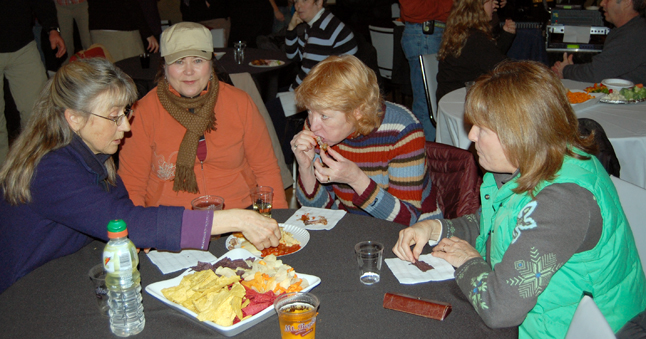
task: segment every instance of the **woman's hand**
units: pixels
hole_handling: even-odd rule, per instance
[[[326,155],[326,152],[320,152],[322,163],[318,162],[314,163],[314,172],[316,177],[320,182],[325,183],[333,182],[338,183],[343,183],[347,184],[353,188],[357,194],[361,195],[363,193],[370,183],[370,178],[353,162],[347,159],[330,147],[329,147]],[[327,168],[322,165],[325,164]]]
[[[270,247],[278,246],[281,237],[281,233],[276,220],[261,215],[255,211],[238,209],[233,209],[229,210],[214,211],[213,226],[211,232],[212,235],[220,234],[230,232],[240,232],[259,250]]]
[[[315,154],[315,148],[317,144],[315,135],[312,131],[303,130],[294,136],[290,144],[300,169],[305,170],[311,168],[312,164]]]
[[[303,21],[299,16],[297,12],[295,12],[288,26],[287,30],[290,31],[296,28],[299,24],[303,23]]]
[[[413,263],[417,261],[424,247],[429,240],[438,240],[441,235],[441,223],[437,220],[425,220],[417,223],[407,228],[400,231],[398,240],[396,244],[392,249],[394,254],[398,257],[403,260],[409,261]],[[410,246],[415,245],[414,249],[411,251]]]
[[[479,252],[467,242],[456,237],[442,239],[434,248],[432,252],[433,256],[444,259],[456,268],[461,266],[467,261],[473,258],[481,257]]]
[[[151,36],[147,38],[148,44],[148,49],[147,47],[148,52],[153,53],[157,53],[159,49],[159,45],[156,38],[153,36]]]
[[[512,34],[516,34],[516,23],[511,19],[506,19],[505,23],[503,27],[503,30],[507,32]]]

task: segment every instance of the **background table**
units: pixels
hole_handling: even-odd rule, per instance
[[[578,118],[590,118],[601,124],[612,144],[621,166],[620,178],[646,189],[646,102],[641,103],[621,105],[600,103],[576,113]],[[462,88],[449,93],[442,98],[438,104],[437,125],[437,133],[436,138],[437,142],[451,145],[465,149],[469,149],[471,142],[468,138],[468,133],[470,126],[464,123],[464,106],[466,90]],[[594,84],[567,80],[563,80],[564,87],[571,89],[583,89]]]
[[[242,64],[237,64],[234,59],[234,48],[214,48],[214,52],[226,52],[226,54],[216,61],[216,64],[221,71],[230,74],[242,73],[247,72],[251,74],[255,81],[265,103],[276,97],[279,86],[279,78],[282,77],[288,79],[288,85],[295,78],[295,73],[292,77],[292,63],[282,51],[251,48],[247,47],[245,50],[245,57]],[[271,67],[257,66],[249,65],[255,59],[270,59],[284,61],[285,65]]]
[[[216,65],[220,71],[229,74],[234,74],[247,72],[252,75],[264,100],[275,97],[278,87],[278,78],[283,69],[289,69],[291,62],[282,51],[269,50],[253,48],[245,48],[245,59],[242,64],[238,64],[234,61],[233,54],[233,48],[214,48],[214,52],[226,52],[220,60],[216,60]],[[139,56],[128,58],[115,63],[115,65],[121,69],[134,80],[140,93],[140,98],[157,85],[153,82],[163,60],[159,53],[151,54],[150,67],[146,69],[142,68]],[[248,65],[250,62],[257,59],[274,59],[284,61],[284,65],[272,67],[261,67]]]
[[[361,285],[353,250],[354,244],[365,239],[384,242],[386,258],[394,257],[391,249],[402,226],[382,220],[347,214],[332,231],[310,231],[311,238],[307,246],[298,252],[281,258],[285,263],[294,267],[296,271],[319,276],[323,282],[312,291],[321,301],[316,331],[319,338],[395,338],[404,336],[412,338],[425,338],[430,336],[442,338],[517,338],[517,328],[493,330],[486,326],[453,280],[401,286],[384,262],[380,283],[370,286]],[[96,240],[75,254],[52,261],[29,274],[0,295],[0,326],[3,338],[25,338],[40,337],[73,338],[77,337],[114,338],[109,329],[109,320],[99,315],[91,285],[87,273],[90,268],[100,262],[104,244]],[[145,329],[135,338],[220,338],[224,336],[181,312],[171,308],[144,291],[143,300],[146,322]],[[385,309],[381,306],[385,292],[402,293],[452,303],[452,312],[443,322]],[[237,336],[239,338],[280,338],[277,317],[273,316]],[[143,287],[155,282],[175,277],[182,272],[164,275],[140,252],[140,268]],[[226,236],[211,242],[210,251],[218,257],[227,252],[224,246]],[[285,221],[296,210],[274,210],[273,215],[279,221]]]

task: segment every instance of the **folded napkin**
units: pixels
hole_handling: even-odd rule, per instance
[[[292,225],[309,230],[330,230],[335,227],[338,222],[343,218],[347,212],[342,210],[337,210],[318,208],[304,206],[295,212],[284,224]],[[303,219],[303,214],[310,219],[308,220],[317,219],[323,217],[327,219],[327,225],[318,224],[310,225],[305,225]]]
[[[419,260],[427,263],[435,268],[424,272],[423,272],[411,263],[397,258],[391,258],[385,259],[387,265],[401,284],[414,284],[432,281],[440,281],[454,279],[454,270],[453,266],[443,259],[435,257],[430,254],[424,254],[419,257]]]
[[[171,273],[197,265],[198,261],[205,262],[213,262],[218,259],[208,251],[196,250],[183,250],[179,252],[171,252],[151,250],[147,255],[152,262],[165,274]]]

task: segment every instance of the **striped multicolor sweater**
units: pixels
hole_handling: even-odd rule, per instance
[[[345,26],[343,22],[326,9],[325,9],[320,18],[313,23],[311,27],[307,27],[303,36],[298,35],[299,30],[296,29],[286,32],[285,44],[285,51],[289,59],[297,62],[301,61],[301,66],[295,80],[290,87],[292,91],[299,86],[311,69],[319,62],[331,55],[343,55],[347,54],[354,55],[358,50],[358,46],[353,33],[348,26]]]
[[[368,135],[345,140],[332,147],[344,157],[356,163],[371,179],[371,183],[362,195],[358,195],[348,184],[322,184],[317,182],[311,195],[306,194],[299,179],[297,190],[297,197],[302,206],[344,209],[351,213],[367,215],[410,226],[420,220],[443,218],[437,203],[437,191],[431,182],[427,171],[424,134],[421,125],[408,109],[402,106],[387,102],[383,123]],[[317,153],[314,162],[319,157]]]

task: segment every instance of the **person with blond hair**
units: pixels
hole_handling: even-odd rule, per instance
[[[208,249],[211,235],[239,231],[260,249],[278,245],[280,232],[276,221],[249,210],[195,211],[179,207],[162,206],[153,208],[134,206],[116,169],[112,156],[117,150],[126,132],[130,131],[130,105],[137,99],[137,91],[132,79],[104,58],[92,58],[70,63],[62,67],[47,84],[36,103],[33,116],[12,148],[4,165],[0,170],[0,187],[2,191],[0,204],[0,294],[21,277],[51,260],[76,252],[95,239],[107,240],[107,225],[110,220],[123,219],[128,226],[129,236],[137,247],[178,251],[184,248]]]
[[[447,261],[456,268],[454,276],[459,287],[488,326],[494,328],[519,326],[519,338],[564,338],[576,308],[584,294],[590,294],[615,333],[633,317],[646,309],[646,280],[632,233],[614,186],[605,169],[594,155],[596,146],[593,134],[583,139],[578,132],[578,122],[559,77],[544,65],[531,61],[501,63],[491,72],[480,77],[468,92],[465,104],[465,118],[472,126],[468,138],[474,142],[481,166],[486,171],[480,191],[482,207],[478,213],[450,220],[435,220],[423,221],[401,231],[393,251],[400,259],[416,262],[427,242],[433,247],[432,254]]]
[[[291,144],[298,166],[299,179],[297,189],[297,198],[302,205],[346,210],[352,213],[367,215],[407,225],[429,218],[440,218],[442,214],[437,203],[437,190],[431,182],[426,165],[424,134],[421,125],[408,109],[392,103],[384,102],[381,96],[375,73],[354,56],[331,56],[317,64],[295,91],[297,104],[308,109],[308,117],[304,129],[292,139]]]
[[[497,39],[492,36],[491,23],[496,7],[496,0],[456,0],[449,15],[438,55],[439,64],[437,77],[438,87],[436,91],[437,102],[446,94],[459,88],[465,87],[465,82],[473,81],[481,75],[490,71],[500,62],[507,58],[505,54],[511,46],[515,37],[516,29],[514,21],[507,19],[501,33]]]

